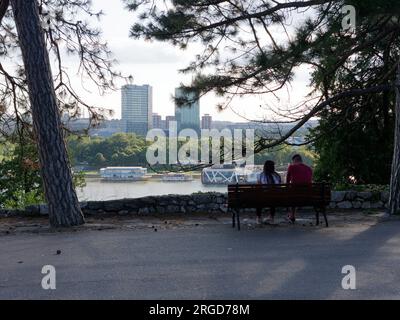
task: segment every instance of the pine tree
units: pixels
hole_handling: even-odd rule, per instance
[[[71,169],[67,154],[60,114],[64,111],[76,116],[83,106],[87,108],[93,121],[99,120],[102,116],[96,108],[88,105],[75,93],[63,65],[65,54],[62,49],[64,44],[69,54],[76,54],[80,59],[80,72],[86,74],[98,84],[100,91],[112,87],[112,78],[118,74],[113,73],[108,48],[99,38],[100,32],[77,18],[77,11],[99,17],[101,13],[92,12],[90,0],[71,1],[67,0],[0,0],[0,56],[13,57],[18,66],[15,72],[8,70],[6,66],[0,63],[0,75],[3,79],[0,91],[0,101],[8,108],[1,121],[2,128],[11,123],[14,128],[11,133],[17,132],[22,135],[29,131],[34,135],[37,145],[45,196],[49,209],[50,224],[55,227],[66,227],[83,224],[84,220],[74,187]],[[55,56],[57,69],[54,75],[51,69],[49,54]],[[22,64],[18,57],[18,49],[22,54]]]
[[[312,88],[303,104],[286,110],[270,110],[284,122],[293,124],[292,128],[277,138],[273,136],[261,137],[256,147],[256,152],[281,144],[312,118],[322,116],[326,110],[353,103],[364,106],[366,100],[386,95],[386,107],[394,106],[394,114],[400,114],[400,101],[395,101],[396,72],[400,59],[398,39],[400,34],[400,3],[396,0],[354,0],[350,1],[308,0],[289,0],[285,1],[263,0],[234,0],[230,1],[216,0],[176,0],[160,4],[145,0],[126,0],[129,9],[137,13],[141,20],[131,27],[131,36],[135,38],[153,39],[169,42],[184,49],[194,42],[201,43],[204,49],[183,72],[192,72],[195,76],[193,82],[187,85],[187,90],[196,90],[204,94],[212,91],[226,98],[227,104],[234,96],[253,95],[270,95],[272,99],[278,91],[287,89],[299,67],[306,66],[313,69]],[[396,117],[394,149],[394,158],[391,176],[390,213],[396,213],[399,209],[400,189],[399,185],[400,163],[400,126]],[[385,71],[376,72],[383,64],[375,65],[368,55],[376,52],[385,52],[384,44],[390,44],[390,57],[382,56]],[[357,8],[357,24],[353,30],[345,28],[348,14],[343,10],[347,4]],[[377,77],[367,77],[363,74],[357,74],[357,57],[363,58],[358,63],[370,63]],[[346,72],[357,80],[351,86],[341,80]],[[267,123],[276,121],[266,119]]]

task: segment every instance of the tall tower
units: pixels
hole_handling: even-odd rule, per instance
[[[125,126],[125,132],[130,133],[134,133],[138,135],[145,136],[147,135],[148,130],[152,128],[152,111],[153,107],[152,88],[150,85],[143,85],[141,86],[129,84],[122,87],[121,92],[121,118]]]
[[[153,124],[152,128],[158,129],[162,128],[162,117],[158,114],[157,113],[153,113],[152,118],[152,124]]]
[[[212,117],[208,114],[204,114],[206,115],[203,115],[201,122],[201,129],[211,129],[212,125]]]
[[[184,99],[188,101],[188,102],[182,105],[175,104],[175,116],[178,126],[179,131],[183,129],[190,128],[196,130],[196,132],[200,132],[200,106],[199,97],[198,93],[194,92],[186,92],[181,88],[175,88],[175,99]]]

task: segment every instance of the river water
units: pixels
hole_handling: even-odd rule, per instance
[[[213,191],[218,192],[227,192],[227,186],[221,185],[203,185],[200,179],[194,179],[193,181],[179,182],[165,182],[157,180],[140,181],[130,182],[105,182],[98,178],[86,178],[86,186],[82,189],[77,189],[79,200],[82,201],[97,201],[112,200],[128,198],[136,198],[155,195],[178,194],[190,194],[201,191],[202,192],[209,192]]]

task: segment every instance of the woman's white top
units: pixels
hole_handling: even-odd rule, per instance
[[[269,176],[265,175],[263,171],[259,176],[258,179],[258,183],[263,184],[281,184],[281,178],[279,174],[277,173],[276,172],[271,175],[273,180],[274,181],[269,181],[271,180]]]

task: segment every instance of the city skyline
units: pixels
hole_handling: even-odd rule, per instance
[[[125,9],[122,1],[112,2],[105,0],[97,0],[92,3],[95,8],[103,11],[104,15],[98,25],[102,28],[103,37],[108,43],[113,56],[118,62],[117,69],[127,76],[131,75],[135,85],[150,84],[155,92],[153,104],[153,112],[165,116],[174,114],[175,104],[173,98],[175,88],[183,84],[190,84],[191,75],[179,73],[179,70],[185,68],[190,63],[197,52],[198,44],[190,44],[187,50],[181,50],[167,43],[153,42],[129,38],[129,30],[134,20],[133,15]],[[234,111],[228,109],[220,113],[216,105],[223,100],[211,93],[202,97],[202,104],[203,112],[211,115],[215,120],[239,122],[248,119],[260,120],[270,115],[263,106],[271,105],[283,107],[296,105],[304,96],[308,90],[309,72],[308,68],[300,68],[295,75],[291,87],[279,94],[280,101],[272,101],[269,95],[255,97],[235,98],[231,105]],[[84,88],[80,88],[82,81],[79,77],[71,77],[76,85],[76,91],[82,95],[90,105],[112,109],[114,113],[109,119],[121,119],[119,90],[112,91],[103,96],[99,95],[96,86],[85,80]],[[66,57],[71,70],[77,69],[78,65],[76,61]],[[128,83],[127,79],[115,79],[117,89]]]

